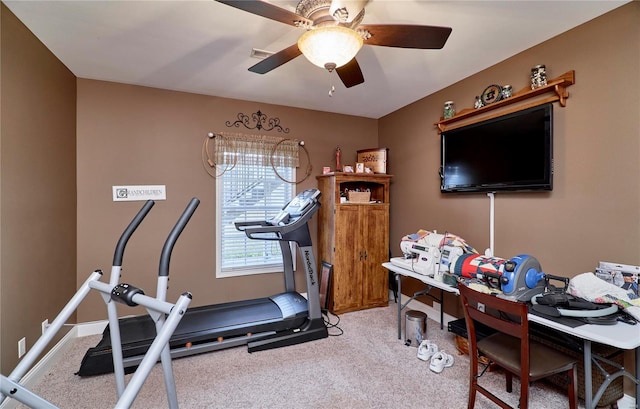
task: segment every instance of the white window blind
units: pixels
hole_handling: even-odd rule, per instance
[[[216,278],[283,271],[282,255],[279,242],[275,240],[263,240],[249,239],[245,233],[236,229],[235,222],[267,220],[276,215],[295,195],[295,185],[284,180],[295,180],[295,166],[271,166],[264,163],[280,163],[273,158],[269,158],[265,161],[258,158],[265,152],[249,153],[245,150],[241,156],[233,159],[234,166],[217,178],[216,189],[217,226],[216,243]],[[229,153],[225,156],[231,157],[238,152]]]

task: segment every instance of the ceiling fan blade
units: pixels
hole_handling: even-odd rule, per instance
[[[336,71],[346,88],[349,88],[364,82],[364,78],[361,70],[357,61],[354,57],[350,62],[340,67],[336,68]]]
[[[364,42],[366,44],[373,45],[405,48],[428,49],[442,49],[453,29],[449,27],[410,25],[388,24],[364,24],[357,27],[368,31],[372,36]]]
[[[254,0],[215,0],[217,1],[250,13],[264,17],[290,25],[297,26],[296,22],[300,22],[312,25],[313,22],[304,17],[292,12],[274,5],[266,1]]]
[[[302,54],[296,43],[266,58],[265,59],[249,68],[249,71],[261,74],[264,74],[286,63]]]

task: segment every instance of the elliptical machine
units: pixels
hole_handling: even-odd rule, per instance
[[[176,241],[198,206],[200,200],[193,198],[167,238],[161,254],[157,296],[153,298],[145,295],[143,290],[129,284],[119,282],[123,256],[127,242],[154,205],[153,201],[147,201],[125,230],[118,241],[114,255],[109,284],[99,281],[103,274],[102,270],[97,270],[92,273],[15,368],[8,377],[0,375],[0,404],[7,398],[12,398],[32,408],[53,409],[57,407],[50,402],[34,393],[20,383],[22,379],[35,363],[38,358],[92,289],[99,291],[106,304],[111,328],[111,354],[114,366],[118,399],[115,408],[129,408],[133,403],[154,365],[161,359],[169,408],[178,408],[177,398],[168,341],[183,317],[193,297],[189,292],[183,293],[174,304],[165,301],[171,253]],[[133,376],[126,386],[116,302],[130,306],[144,306],[155,324],[156,336]]]

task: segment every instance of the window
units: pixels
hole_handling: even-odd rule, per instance
[[[249,239],[245,233],[236,229],[235,222],[267,220],[276,215],[295,195],[295,185],[285,181],[295,180],[295,166],[289,165],[279,157],[273,157],[273,147],[276,143],[270,143],[267,149],[246,146],[242,149],[238,149],[240,144],[236,138],[233,143],[216,141],[216,157],[225,156],[229,166],[216,181],[216,277],[220,278],[283,271],[283,266],[280,242],[273,240],[265,240]],[[242,143],[251,145],[255,141],[247,141],[242,138]]]

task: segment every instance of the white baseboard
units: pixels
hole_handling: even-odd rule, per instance
[[[102,334],[104,330],[108,324],[108,321],[105,320],[101,321],[97,321],[79,324],[74,327],[77,329],[77,337],[82,337],[86,336]]]
[[[20,381],[21,385],[29,389],[33,387],[59,360],[67,349],[71,347],[71,341],[76,338],[91,335],[101,334],[106,326],[108,321],[98,321],[89,323],[76,325],[57,343],[45,354],[43,358],[34,365]],[[21,403],[13,399],[8,398],[0,405],[0,409],[16,409]]]
[[[47,372],[52,367],[58,362],[62,355],[71,345],[71,341],[77,337],[77,331],[75,326],[57,343],[45,354],[43,358],[34,365],[25,375],[20,381],[20,384],[28,389],[33,387]],[[0,405],[0,409],[13,409],[18,407],[19,402],[13,399],[8,398]]]
[[[414,299],[410,301],[408,305],[404,309],[405,311],[409,309],[421,311],[427,314],[428,318],[437,322],[440,323],[440,310],[436,309],[431,306],[419,301]],[[459,319],[444,312],[443,317],[444,324],[445,328],[450,321],[452,321]],[[403,294],[399,294],[399,298],[398,302],[405,303],[411,298]],[[393,299],[393,295],[391,295],[391,299]],[[441,304],[439,308],[442,308]]]

